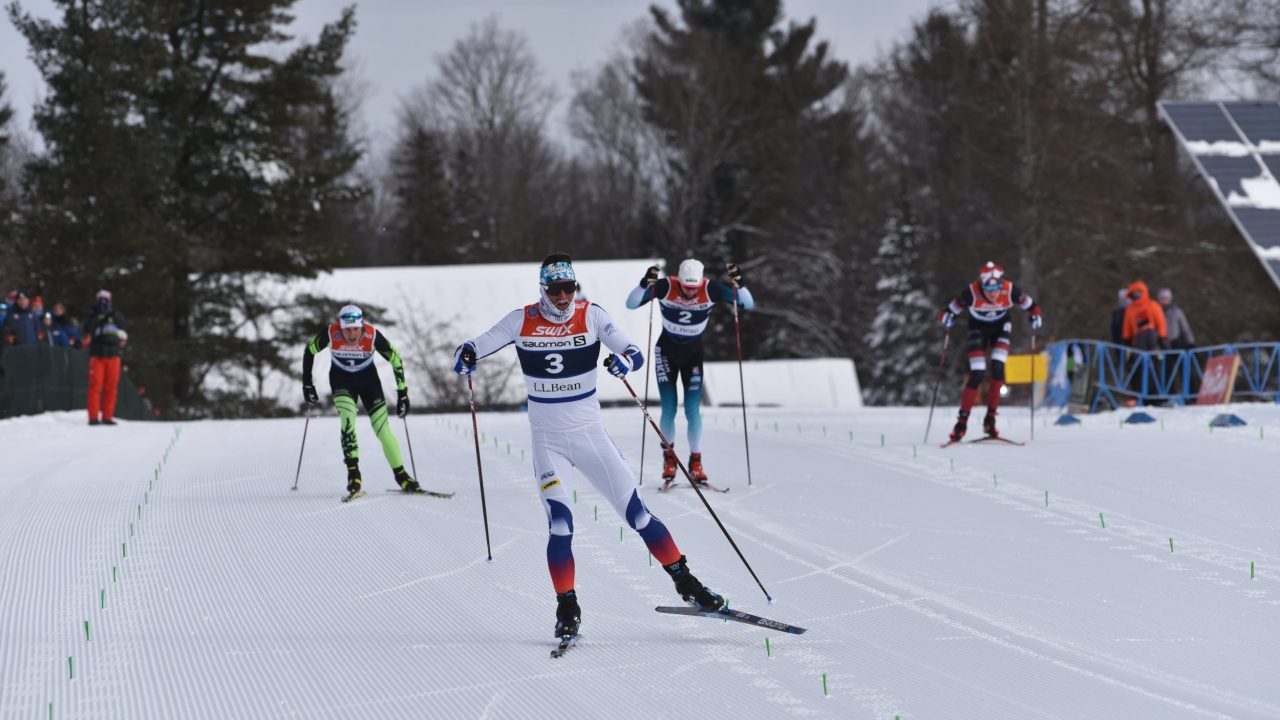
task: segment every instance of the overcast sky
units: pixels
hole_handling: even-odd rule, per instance
[[[503,28],[517,30],[526,36],[546,78],[556,85],[563,100],[551,120],[551,133],[563,137],[563,102],[571,93],[570,75],[574,70],[589,70],[609,58],[624,26],[647,16],[647,8],[653,3],[675,12],[675,0],[368,0],[356,3],[357,31],[349,49],[367,93],[363,106],[363,124],[375,150],[382,150],[389,142],[398,101],[433,75],[437,57],[445,52],[475,24],[494,14]],[[912,21],[921,18],[930,7],[955,5],[955,0],[783,0],[786,18],[802,21],[817,17],[817,37],[830,43],[836,56],[853,66],[870,61],[909,32]],[[24,128],[29,124],[30,108],[44,87],[28,57],[26,40],[16,32],[6,15],[0,22],[0,68],[8,81],[8,98]],[[296,19],[292,30],[298,38],[314,39],[322,26],[338,17],[342,8],[355,0],[298,0],[293,9]],[[56,8],[51,0],[19,0],[25,9],[38,17],[53,18]]]

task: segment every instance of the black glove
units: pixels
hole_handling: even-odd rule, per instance
[[[740,269],[736,264],[730,263],[727,267],[727,274],[728,278],[731,282],[739,287],[745,286],[742,273]]]
[[[659,277],[660,272],[658,267],[655,265],[648,268],[645,275],[638,285],[643,288],[649,288]]]
[[[467,375],[475,370],[477,358],[474,346],[470,343],[464,343],[458,352],[454,368],[455,373],[462,375]]]
[[[304,382],[303,389],[304,399],[306,403],[313,405],[318,404],[319,400],[315,386],[309,382]]]
[[[397,408],[396,408],[398,417],[402,418],[406,417],[409,412],[410,406],[407,390],[407,388],[397,390]]]

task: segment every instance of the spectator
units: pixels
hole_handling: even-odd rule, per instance
[[[1195,347],[1196,341],[1184,311],[1178,305],[1174,303],[1172,291],[1168,288],[1162,288],[1157,295],[1159,303],[1162,307],[1166,319],[1169,347],[1176,350],[1187,350]]]
[[[53,305],[52,314],[46,316],[46,330],[49,344],[58,347],[80,348],[82,344],[81,334],[78,326],[74,319],[67,315],[65,304],[58,302]]]
[[[89,338],[90,361],[89,368],[89,385],[86,403],[89,415],[89,425],[115,425],[114,414],[121,363],[121,352],[127,341],[124,316],[113,308],[111,292],[101,289],[97,295],[89,317],[85,322],[83,336]]]
[[[19,290],[16,294],[14,303],[9,312],[3,330],[2,335],[6,344],[19,346],[38,343],[42,328],[40,316],[31,306],[31,298],[26,292]]]
[[[1130,303],[1125,310],[1122,337],[1124,341],[1139,350],[1149,351],[1167,347],[1167,333],[1166,320],[1162,307],[1150,297],[1148,287],[1145,282],[1137,280],[1128,287]]]
[[[1130,303],[1128,288],[1122,288],[1118,290],[1118,303],[1111,316],[1111,324],[1110,328],[1111,338],[1111,342],[1115,344],[1124,344],[1123,333],[1123,329],[1125,310]]]

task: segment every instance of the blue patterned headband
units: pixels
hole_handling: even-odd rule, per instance
[[[569,262],[560,261],[542,267],[540,273],[540,280],[541,284],[546,285],[562,281],[576,281],[576,276],[572,266]]]

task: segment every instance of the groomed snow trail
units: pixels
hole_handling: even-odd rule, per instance
[[[0,420],[0,718],[424,718],[707,717],[974,718],[1271,718],[1280,716],[1279,520],[1280,407],[1236,404],[1249,427],[1208,431],[1215,409],[1154,409],[1160,424],[1120,427],[1118,414],[1087,416],[1082,427],[1039,426],[1028,447],[923,445],[924,409],[874,409],[837,413],[750,409],[753,486],[746,484],[740,409],[706,409],[704,458],[713,481],[733,491],[707,497],[776,602],[770,605],[692,491],[657,494],[660,454],[651,435],[642,497],[668,526],[699,577],[741,609],[808,627],[807,635],[792,636],[715,620],[658,615],[651,608],[680,602],[641,541],[576,472],[563,479],[576,491],[574,546],[583,616],[583,641],[563,659],[551,660],[554,599],[545,564],[546,527],[529,467],[529,431],[524,414],[481,413],[480,426],[493,560],[487,562],[469,415],[412,416],[413,449],[423,486],[458,493],[448,500],[383,492],[393,480],[365,418],[359,428],[367,498],[340,504],[345,482],[334,416],[313,418],[298,490],[292,491],[303,419],[84,426],[80,412]],[[634,468],[639,466],[640,416],[632,406],[605,411],[610,431]],[[1010,409],[1000,417],[1006,436],[1027,438],[1026,410]],[[680,422],[676,447],[688,454]]]

